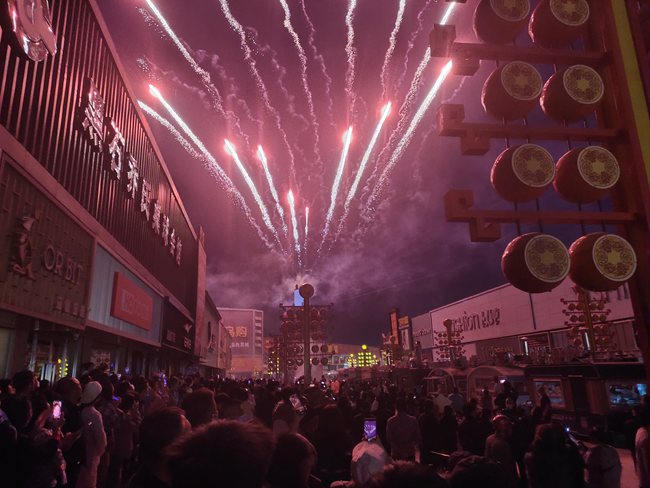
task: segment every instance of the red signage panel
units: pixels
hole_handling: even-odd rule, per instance
[[[114,283],[111,310],[111,315],[146,330],[151,330],[153,312],[153,299],[140,287],[123,274],[119,272],[115,272],[114,277]]]

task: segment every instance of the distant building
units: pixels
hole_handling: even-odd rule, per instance
[[[231,366],[227,374],[239,378],[260,376],[266,369],[264,361],[263,326],[263,312],[259,310],[249,309],[219,308],[223,324],[232,338],[230,348],[232,356]]]
[[[202,332],[204,336],[201,341],[200,359],[200,363],[203,368],[203,373],[209,377],[217,375],[224,376],[230,368],[231,362],[231,338],[230,334],[224,326],[221,315],[207,291],[205,297],[204,325]]]

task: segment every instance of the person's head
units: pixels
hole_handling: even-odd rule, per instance
[[[242,416],[244,412],[241,405],[243,403],[238,400],[234,399],[229,398],[219,405],[218,412],[219,410],[219,418],[226,420],[235,420]]]
[[[191,431],[191,425],[185,416],[183,410],[177,407],[166,407],[157,410],[145,416],[139,427],[139,434],[140,444],[139,448],[140,458],[142,462],[145,466],[150,466],[156,463],[163,461],[166,449],[183,434]]]
[[[138,404],[139,402],[137,395],[132,391],[128,391],[122,395],[119,405],[120,410],[126,413],[132,410],[134,406]]]
[[[8,395],[12,395],[16,393],[15,389],[11,383],[11,379],[6,378],[1,380],[0,381],[0,396]]]
[[[498,415],[493,418],[492,423],[495,433],[499,437],[503,439],[507,439],[511,436],[512,432],[512,422],[507,416],[503,415]]]
[[[101,384],[97,381],[90,381],[84,386],[80,401],[81,404],[85,406],[91,405],[97,402],[100,397],[103,389]]]
[[[406,412],[407,406],[407,402],[406,398],[402,397],[398,397],[395,403],[395,410],[399,413]]]
[[[545,423],[539,425],[536,429],[534,439],[532,445],[534,451],[551,453],[564,447],[566,442],[564,430],[560,424]]]
[[[459,390],[458,387],[454,387],[453,389],[453,393],[455,394],[459,394]]]
[[[510,397],[507,397],[505,401],[505,408],[511,410],[516,408],[516,403],[514,399]]]
[[[64,377],[57,382],[56,391],[61,397],[63,401],[70,403],[77,406],[81,401],[82,393],[82,387],[79,381],[73,377]]]
[[[216,421],[198,428],[171,446],[168,452],[168,466],[172,488],[205,488],[231,486],[242,488],[260,488],[264,484],[274,448],[272,434],[268,429],[258,424],[229,421]]]
[[[426,400],[425,400],[423,408],[424,408],[424,412],[428,414],[433,414],[435,405],[433,401],[434,400],[428,399]]]
[[[454,412],[452,407],[449,405],[448,405],[444,407],[443,414],[444,417],[449,417],[453,416]]]
[[[291,398],[291,397],[295,392],[294,388],[290,387],[283,387],[280,393],[281,398],[284,402],[289,403]]]
[[[38,385],[38,381],[33,371],[28,370],[24,370],[19,372],[14,375],[12,380],[12,384],[16,391],[16,394],[20,396],[26,396],[32,393],[36,389]]]
[[[206,388],[201,388],[187,395],[183,400],[181,407],[185,410],[185,414],[194,429],[202,425],[210,422],[216,417],[217,409],[213,392]]]
[[[400,488],[404,487],[413,488],[447,488],[448,484],[444,479],[437,475],[433,469],[423,465],[410,462],[398,461],[385,467],[383,472],[373,477],[365,486],[369,488]]]
[[[390,464],[392,460],[384,448],[379,443],[373,442],[362,441],[353,448],[350,470],[352,479],[357,486],[364,486],[374,476],[382,473],[386,465]]]
[[[481,456],[471,455],[460,460],[454,467],[448,478],[450,488],[473,488],[477,487],[486,488],[500,488],[507,486],[508,482],[506,474],[500,464]]]
[[[309,475],[316,463],[316,451],[313,445],[305,438],[298,434],[288,433],[282,435],[277,438],[275,451],[274,451],[267,478],[269,483],[272,488],[302,488],[307,487]]]

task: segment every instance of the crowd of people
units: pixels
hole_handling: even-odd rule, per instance
[[[516,391],[506,381],[477,398],[466,399],[456,388],[449,396],[441,391],[425,392],[422,384],[410,389],[399,388],[387,381],[324,381],[284,386],[273,380],[237,381],[219,378],[205,379],[195,372],[185,376],[128,377],[109,373],[105,364],[77,378],[65,376],[54,385],[38,380],[32,371],[20,371],[10,380],[0,381],[0,486],[23,488],[153,488],[262,487],[275,488],[362,487],[539,488],[619,488],[622,468],[617,450],[608,444],[608,431],[596,430],[586,444],[575,438],[564,426],[551,420],[551,405],[544,391],[540,391],[540,405],[529,408],[518,404]],[[646,399],[626,424],[641,488],[650,488],[650,405]]]

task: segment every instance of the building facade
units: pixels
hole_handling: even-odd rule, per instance
[[[95,0],[63,0],[29,12],[22,2],[3,2],[0,41],[0,133],[0,285],[0,374],[5,376],[28,366],[50,381],[105,362],[115,372],[147,374],[160,369],[172,374],[199,357],[203,319],[205,256],[202,235],[194,230],[145,118],[137,104]]]
[[[527,356],[544,361],[560,362],[566,358],[565,353],[574,349],[594,349],[594,344],[589,344],[588,328],[580,320],[583,315],[578,307],[580,296],[569,280],[565,280],[560,286],[550,292],[541,294],[528,294],[506,284],[456,302],[449,304],[413,318],[413,339],[421,344],[423,360],[434,362],[444,360],[442,353],[446,349],[447,329],[443,323],[449,319],[452,332],[457,333],[458,348],[462,355],[478,364],[496,363],[499,355]],[[609,359],[614,358],[633,360],[641,356],[635,337],[633,309],[628,289],[625,285],[615,291],[604,293],[589,293],[583,297],[593,306],[593,325],[607,330],[608,340]]]
[[[231,336],[231,366],[227,374],[239,378],[245,378],[261,376],[266,370],[266,365],[264,361],[264,330],[263,326],[264,316],[262,310],[247,309],[225,308],[220,307],[219,311],[225,328]]]

